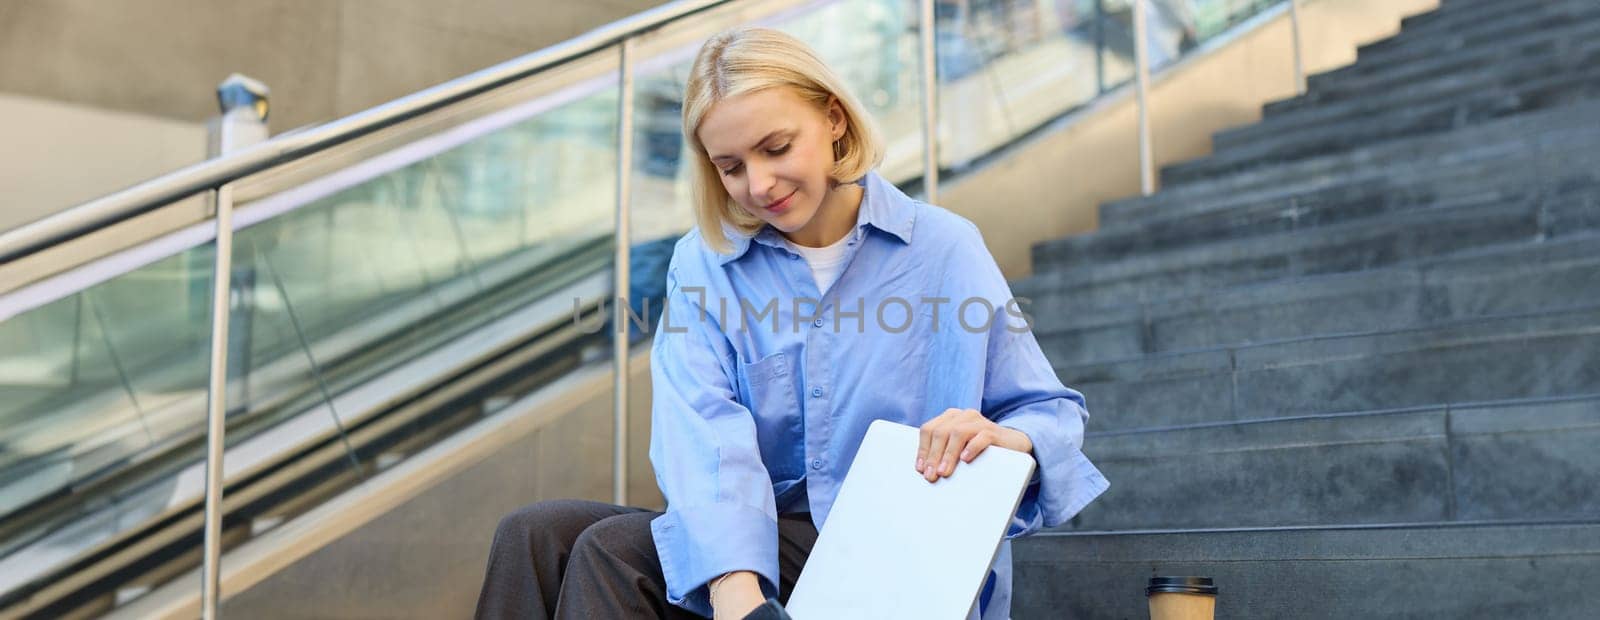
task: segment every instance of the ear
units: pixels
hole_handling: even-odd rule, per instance
[[[830,127],[831,140],[838,140],[843,137],[848,127],[848,118],[841,104],[836,96],[830,95],[827,106],[827,116]]]

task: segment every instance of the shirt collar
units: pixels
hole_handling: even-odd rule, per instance
[[[858,211],[856,225],[850,234],[859,236],[865,234],[862,229],[868,225],[888,233],[906,244],[910,244],[916,211],[912,199],[873,170],[854,183],[864,188],[862,204]],[[784,248],[785,240],[779,232],[769,224],[765,224],[753,236],[742,235],[724,223],[723,232],[732,243],[733,249],[730,253],[718,256],[718,265],[725,265],[743,256],[748,250],[752,241],[776,248]]]

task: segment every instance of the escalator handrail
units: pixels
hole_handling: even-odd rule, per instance
[[[291,131],[244,150],[201,162],[0,233],[0,266],[35,253],[151,211],[168,204],[273,167],[292,162],[383,129],[500,88],[636,36],[727,3],[734,0],[676,0],[595,29],[560,43],[351,115],[319,125]]]

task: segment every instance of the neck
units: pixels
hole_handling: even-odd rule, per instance
[[[864,188],[854,183],[843,183],[829,191],[810,222],[798,230],[783,235],[797,245],[809,247],[825,247],[841,239],[850,232],[856,222],[864,193]]]

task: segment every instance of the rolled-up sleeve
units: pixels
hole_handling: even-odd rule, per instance
[[[735,353],[713,316],[704,311],[703,294],[691,286],[681,288],[675,266],[668,271],[668,305],[657,325],[652,347],[652,424],[649,455],[660,487],[667,501],[667,511],[651,522],[653,538],[660,557],[670,602],[702,616],[712,616],[706,583],[729,571],[748,570],[758,573],[765,595],[776,598],[778,578],[777,521],[771,480],[758,451],[755,422],[750,411],[738,402],[733,385]]]
[[[1024,301],[1014,299],[1001,271],[974,226],[972,247],[965,248],[964,287],[990,300],[996,308],[986,336],[986,363],[980,411],[1000,425],[1023,432],[1031,441],[1037,468],[1005,537],[1013,538],[1065,523],[1108,488],[1110,483],[1083,453],[1084,426],[1089,416],[1084,395],[1062,384],[1034,336]]]

